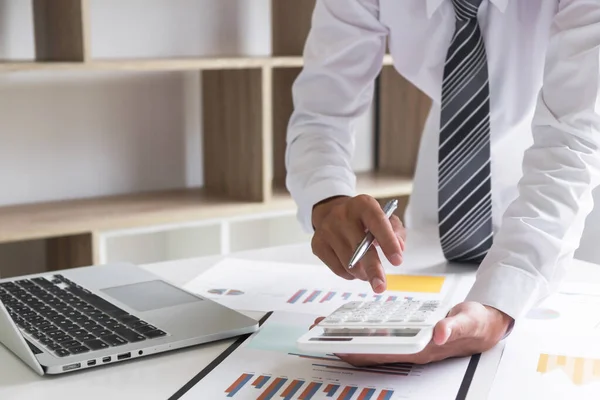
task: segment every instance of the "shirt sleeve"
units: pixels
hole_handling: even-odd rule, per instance
[[[338,195],[356,195],[356,178],[351,166],[351,161],[354,151],[354,121],[369,109],[373,98],[374,82],[381,70],[385,48],[385,39],[388,32],[379,21],[379,0],[317,0],[313,15],[311,28],[304,49],[304,66],[292,88],[294,109],[288,125],[285,161],[286,169],[286,185],[298,207],[298,218],[306,232],[312,232],[312,207],[321,200]]]
[[[586,217],[593,208],[592,190],[599,184],[600,170],[600,120],[598,100],[600,73],[600,2],[596,0],[561,0],[553,24],[547,55],[542,88],[540,92],[532,126],[533,144],[525,153],[523,163],[523,175],[518,185],[519,195],[506,211],[489,253],[478,270],[477,279],[466,300],[477,301],[494,307],[517,319],[543,299],[554,292],[567,271],[581,238]]]

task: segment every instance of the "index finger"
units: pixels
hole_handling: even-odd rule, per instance
[[[397,266],[402,263],[402,248],[398,237],[394,231],[390,219],[386,216],[378,202],[373,197],[367,197],[357,205],[362,209],[359,211],[361,220],[364,226],[372,233],[384,254],[391,264]]]

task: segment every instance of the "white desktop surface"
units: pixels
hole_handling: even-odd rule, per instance
[[[4,347],[0,346],[0,400],[13,400],[57,399],[115,400],[124,399],[165,400],[175,393],[231,344],[233,339],[169,353],[58,376],[38,376]],[[474,274],[476,269],[449,265],[442,261],[441,250],[431,245],[427,235],[409,233],[403,268],[427,273],[448,271]],[[146,269],[178,285],[182,286],[224,258],[217,256],[145,265]],[[320,262],[311,252],[309,243],[233,254],[229,256],[244,259],[307,264]],[[481,399],[475,394],[488,388],[495,373],[494,357],[488,357],[489,362],[482,358],[469,393],[469,399]],[[583,262],[575,261],[567,280],[572,281],[587,281],[600,279],[600,266]],[[250,316],[259,320],[263,313],[244,312]]]

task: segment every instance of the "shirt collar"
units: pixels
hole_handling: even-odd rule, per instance
[[[426,2],[427,10],[427,15],[429,19],[443,2],[448,0],[427,0]],[[503,14],[506,9],[509,0],[490,0]]]

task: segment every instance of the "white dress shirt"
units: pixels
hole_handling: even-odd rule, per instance
[[[585,219],[593,207],[592,191],[600,181],[600,107],[597,103],[600,77],[600,0],[483,0],[478,16],[487,50],[490,85],[491,160],[494,243],[478,272],[476,281],[467,299],[494,306],[516,319],[555,289],[571,260],[584,231]],[[405,218],[408,228],[437,226],[437,167],[441,90],[444,62],[455,24],[455,14],[451,0],[317,0],[312,28],[305,46],[305,65],[293,88],[294,112],[289,123],[287,156],[287,186],[298,205],[299,219],[306,230],[311,231],[311,209],[316,202],[335,195],[356,195],[355,176],[349,164],[354,151],[353,122],[368,109],[373,99],[374,80],[380,71],[387,37],[395,69],[434,101],[423,133],[411,199]]]

